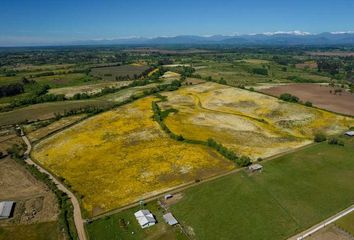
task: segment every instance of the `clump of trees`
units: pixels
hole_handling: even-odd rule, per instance
[[[328,144],[335,145],[344,146],[344,142],[341,140],[337,138],[333,137],[332,137],[328,139]]]
[[[285,94],[281,94],[279,98],[284,101],[295,103],[299,102],[299,98],[295,96],[288,93],[283,93]]]
[[[261,75],[267,76],[268,74],[268,70],[265,68],[254,68],[253,70],[252,68],[252,73],[256,74]]]
[[[322,142],[327,140],[327,138],[325,134],[323,133],[316,133],[314,137],[314,141],[317,142]]]
[[[20,94],[24,92],[24,88],[23,84],[19,83],[14,83],[12,84],[11,84],[0,86],[0,98],[5,97],[12,96]]]

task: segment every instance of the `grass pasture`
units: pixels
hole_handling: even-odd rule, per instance
[[[22,225],[4,226],[0,226],[0,240],[10,240],[8,239],[17,240],[56,240],[64,238],[59,236],[58,224],[55,222],[47,222],[43,223],[40,223],[28,225]]]
[[[335,134],[346,129],[354,124],[354,119],[336,115],[320,110],[303,106],[299,104],[293,104],[281,101],[276,98],[253,92],[208,82],[203,84],[185,87],[173,92],[162,93],[167,97],[167,101],[160,104],[163,109],[175,108],[179,111],[169,115],[164,121],[171,131],[188,139],[205,141],[210,137],[239,154],[249,156],[255,159],[259,157],[267,157],[308,144],[312,141],[314,133],[321,131],[327,134]]]
[[[42,141],[36,145],[32,154],[33,158],[56,175],[61,177],[81,199],[82,205],[88,216],[94,215],[132,203],[185,183],[233,169],[234,165],[220,156],[214,151],[204,146],[192,145],[175,141],[169,138],[151,118],[153,114],[151,108],[153,97],[147,97],[111,111],[106,112],[81,122],[73,128],[69,128]]]
[[[162,217],[165,212],[155,201],[149,203],[144,206],[144,209],[149,209],[154,215],[158,223],[157,224],[146,229],[142,229],[135,218],[133,214],[141,208],[139,207],[135,207],[94,221],[86,226],[89,237],[92,240],[104,240],[108,239],[113,240],[118,240],[122,239],[127,240],[133,239],[156,240],[187,240],[187,238],[178,226],[170,226],[164,222]]]
[[[113,81],[117,80],[116,78],[129,76],[129,78],[133,79],[134,75],[138,75],[142,73],[150,67],[146,65],[142,65],[132,64],[132,65],[112,66],[108,67],[92,68],[91,70],[91,74],[95,77],[101,78],[104,80],[109,81]]]
[[[190,188],[183,193],[184,197],[179,202],[172,206],[172,212],[188,231],[192,238],[205,240],[212,239],[245,239],[249,240],[268,239],[286,239],[314,225],[344,209],[353,203],[354,195],[354,190],[352,186],[352,179],[354,179],[354,139],[342,137],[345,142],[345,146],[330,145],[324,142],[278,158],[263,163],[264,169],[262,173],[251,174],[244,171],[227,176],[214,181]]]

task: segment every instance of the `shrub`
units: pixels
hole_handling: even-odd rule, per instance
[[[305,104],[305,106],[312,107],[313,106],[312,102],[308,101],[306,101]]]
[[[296,103],[299,102],[299,98],[295,96],[288,93],[283,93],[285,94],[281,94],[279,98],[284,101]]]
[[[236,162],[239,166],[243,167],[248,166],[251,164],[251,159],[249,157],[245,156],[241,156],[240,158],[236,160]]]
[[[344,146],[344,142],[343,141],[338,139],[334,137],[333,137],[329,139],[328,140],[328,144],[335,145]]]
[[[268,70],[264,68],[254,68],[253,70],[252,68],[252,73],[260,75],[266,75],[264,76],[268,75]]]
[[[327,138],[326,137],[323,133],[316,133],[314,137],[314,141],[317,142],[321,142],[326,141]]]

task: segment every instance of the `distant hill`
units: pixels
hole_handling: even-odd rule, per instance
[[[281,32],[257,34],[227,36],[221,35],[205,36],[183,35],[172,37],[167,37],[145,38],[141,37],[135,38],[126,38],[106,40],[97,40],[79,41],[68,43],[68,45],[154,45],[161,44],[159,45],[176,44],[218,44],[241,45],[354,45],[354,32],[329,33],[329,32],[317,34],[313,34],[297,31],[292,32]]]

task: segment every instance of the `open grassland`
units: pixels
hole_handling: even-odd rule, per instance
[[[128,77],[133,79],[134,75],[139,75],[149,68],[149,66],[145,65],[132,64],[132,65],[113,66],[109,67],[92,68],[91,70],[91,74],[96,77],[103,78],[101,79],[111,81],[118,80],[115,78],[130,76]]]
[[[128,240],[132,239],[157,240],[187,240],[187,238],[178,226],[170,226],[166,224],[162,217],[165,212],[164,209],[159,206],[156,201],[147,204],[142,208],[149,209],[154,215],[158,223],[157,224],[146,229],[142,229],[134,216],[135,212],[141,209],[140,207],[131,208],[113,215],[96,220],[91,223],[86,225],[89,239],[96,240],[104,240],[108,239],[113,240],[122,240],[120,239]]]
[[[23,122],[27,120],[31,121],[49,119],[55,117],[55,114],[58,113],[62,114],[67,111],[73,110],[77,110],[81,108],[88,107],[106,107],[112,105],[113,103],[108,101],[100,100],[83,100],[81,101],[66,101],[45,103],[32,105],[7,112],[0,113],[0,125],[7,125],[19,123]]]
[[[22,225],[4,226],[0,226],[0,240],[52,240],[65,239],[59,236],[58,224],[55,222],[46,222],[42,223],[27,225]]]
[[[234,166],[231,162],[224,159],[215,152],[204,146],[194,145],[174,141],[167,136],[152,119],[151,105],[154,98],[148,97],[108,112],[93,117],[78,124],[74,128],[70,128],[48,138],[36,145],[32,155],[37,161],[56,175],[61,177],[81,197],[82,205],[88,215],[94,215],[128,204],[132,203],[185,183],[226,171],[231,170]]]
[[[210,137],[239,154],[249,156],[253,158],[266,157],[310,143],[313,138],[313,134],[317,132],[323,132],[327,134],[335,134],[346,129],[354,124],[354,119],[336,115],[331,113],[297,104],[288,103],[262,94],[209,82],[197,85],[185,87],[173,92],[164,93],[168,100],[159,104],[164,109],[174,108],[179,111],[169,115],[164,121],[171,131],[188,139],[205,141]]]
[[[118,82],[106,82],[81,86],[66,87],[62,88],[57,88],[51,89],[50,88],[49,93],[56,94],[64,94],[66,98],[67,97],[71,97],[79,93],[85,93],[89,95],[94,94],[99,92],[104,88],[110,88],[112,87],[117,88],[129,85],[132,81],[120,81]]]
[[[344,209],[353,203],[354,193],[352,179],[354,179],[354,139],[344,138],[345,146],[331,145],[325,142],[301,150],[263,163],[264,168],[262,172],[251,174],[245,171],[237,173],[191,188],[184,192],[184,196],[179,202],[172,206],[172,212],[189,232],[193,239],[201,239],[205,240],[212,239],[245,239],[249,240],[268,239],[285,239],[314,225]]]

